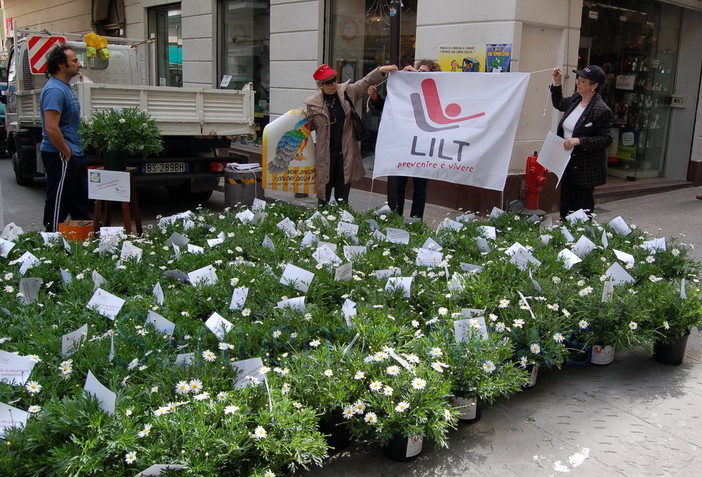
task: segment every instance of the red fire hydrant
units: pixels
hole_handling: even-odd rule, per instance
[[[548,171],[543,166],[537,162],[538,154],[535,150],[533,156],[528,156],[525,177],[526,201],[525,209],[537,214],[539,195],[547,179],[546,179],[545,175]]]

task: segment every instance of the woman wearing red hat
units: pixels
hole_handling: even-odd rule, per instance
[[[565,139],[564,148],[571,151],[571,157],[561,179],[561,194],[560,215],[562,221],[571,212],[582,209],[590,215],[594,209],[594,187],[605,184],[607,179],[607,165],[606,150],[613,140],[610,134],[613,114],[599,93],[600,88],[605,85],[606,75],[600,66],[591,65],[579,70],[573,70],[576,75],[576,92],[568,98],[563,98],[562,87],[562,71],[558,68],[553,69],[553,84],[551,88],[551,95],[554,108],[564,113],[558,125],[557,135]]]
[[[336,201],[348,201],[351,183],[362,178],[365,174],[359,145],[356,137],[351,114],[355,101],[362,97],[368,87],[383,80],[389,72],[398,70],[395,65],[386,65],[375,69],[363,78],[353,83],[349,81],[339,84],[337,72],[328,65],[323,63],[312,76],[321,90],[305,100],[307,115],[311,129],[316,131],[316,190],[319,204],[330,202],[333,188]]]

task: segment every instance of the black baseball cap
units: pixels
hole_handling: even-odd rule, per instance
[[[585,78],[590,80],[596,83],[601,86],[605,84],[606,80],[606,76],[602,68],[596,65],[590,65],[580,70],[573,70],[573,72],[577,74],[577,76]]]

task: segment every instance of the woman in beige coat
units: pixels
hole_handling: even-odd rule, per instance
[[[316,130],[316,192],[320,205],[329,202],[334,189],[334,196],[337,201],[348,201],[351,183],[362,178],[365,174],[359,145],[355,133],[351,112],[355,101],[362,97],[369,85],[380,83],[389,72],[398,70],[395,65],[387,65],[377,68],[360,80],[353,83],[347,82],[339,84],[337,72],[325,64],[317,69],[313,76],[320,90],[305,100],[307,114],[311,130]]]

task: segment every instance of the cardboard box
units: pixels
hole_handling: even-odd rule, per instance
[[[58,231],[60,233],[68,239],[76,241],[83,241],[89,238],[91,233],[93,232],[93,220],[69,220],[59,224]]]

